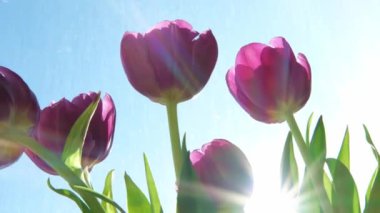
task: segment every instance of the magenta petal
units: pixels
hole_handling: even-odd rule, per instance
[[[46,148],[60,157],[63,151],[67,137],[72,127],[78,118],[97,97],[97,93],[90,92],[81,94],[74,98],[71,102],[63,98],[59,101],[43,109],[41,113],[40,120],[34,129],[33,134],[37,141]],[[90,169],[97,163],[103,160],[108,155],[112,142],[114,132],[116,112],[111,96],[107,94],[99,103],[90,123],[83,147],[82,154],[82,166]],[[36,165],[46,172],[56,175],[55,171],[31,151],[27,149],[26,153]]]
[[[166,90],[172,88],[183,88],[187,89],[190,87],[187,79],[184,73],[191,73],[192,55],[192,40],[199,34],[184,28],[180,28],[172,23],[169,27],[158,30],[154,30],[145,35],[149,54],[150,61],[154,67],[156,79],[161,89]]]
[[[191,30],[193,29],[192,25],[186,21],[184,20],[178,19],[173,22],[178,26],[178,27],[186,29]]]
[[[218,50],[217,43],[214,36],[210,30],[209,30],[199,35],[197,39],[193,40],[191,67],[190,69],[182,69],[185,71],[183,75],[185,79],[187,93],[183,94],[185,95],[184,99],[186,100],[190,98],[195,94],[196,94],[205,86],[208,81],[215,66],[218,54]]]
[[[245,111],[249,113],[251,116],[257,120],[269,123],[278,122],[275,120],[273,120],[272,115],[268,112],[262,109],[250,101],[250,100],[240,88],[238,88],[237,82],[235,79],[235,68],[231,68],[228,72],[226,76],[226,79],[229,90],[232,95],[235,99]]]
[[[260,43],[252,43],[242,47],[239,51],[236,57],[236,65],[243,65],[251,67],[252,69],[256,69],[257,67],[261,66],[261,57],[262,51],[266,48],[268,48],[268,46]]]
[[[297,56],[297,61],[305,70],[309,80],[311,80],[311,68],[307,59],[305,55],[301,53],[300,52]]]
[[[243,108],[255,119],[266,123],[283,122],[289,114],[297,112],[307,101],[310,95],[311,85],[311,78],[310,67],[305,56],[300,53],[296,59],[292,50],[287,41],[281,37],[276,37],[270,41],[270,46],[257,43],[252,43],[242,47],[238,53],[235,66],[232,73],[231,69],[227,75],[227,83],[231,93]]]
[[[271,46],[284,52],[284,56],[287,60],[291,60],[295,59],[294,53],[293,53],[292,49],[289,44],[286,40],[285,38],[281,37],[276,37],[272,39],[271,39],[269,43],[271,44]]]
[[[173,21],[164,21],[159,23],[142,35],[127,33],[123,36],[121,52],[124,68],[129,80],[136,90],[154,101],[165,105],[171,102],[177,103],[188,100],[200,91],[207,82],[215,65],[217,56],[217,45],[214,37],[210,30],[200,34],[194,30],[190,24],[183,20],[177,20]],[[144,73],[139,75],[138,70]],[[134,52],[137,56],[132,56]]]
[[[305,56],[301,54],[298,55],[298,61],[301,63],[293,63],[293,65],[290,79],[289,80],[288,95],[289,93],[289,102],[294,103],[295,105],[296,111],[305,105],[310,96],[311,90],[311,76],[310,67],[307,60]]]
[[[229,196],[221,196],[219,192],[237,194],[248,197],[252,194],[253,181],[251,167],[247,159],[244,154],[239,148],[228,141],[223,139],[216,139],[202,146],[201,150],[196,150],[190,153],[190,157],[195,171],[201,182],[205,187],[206,191],[213,200],[221,205],[233,203],[235,202],[229,199]],[[241,203],[237,204],[241,206]]]
[[[126,75],[134,88],[141,93],[146,96],[150,98],[155,97],[159,94],[159,89],[158,85],[156,81],[155,72],[149,60],[148,54],[146,49],[146,45],[144,39],[141,34],[129,33],[125,33],[122,40],[121,45],[121,56]]]
[[[34,94],[20,76],[8,68],[0,66],[0,123],[1,123],[12,128],[16,128],[25,136],[29,136],[30,130],[35,124],[37,122],[40,110],[38,102]],[[23,153],[25,148],[20,146],[13,141],[9,141],[1,138],[0,143],[0,169],[4,168],[14,163]]]

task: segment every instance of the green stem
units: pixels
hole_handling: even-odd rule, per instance
[[[299,150],[304,161],[307,166],[308,166],[311,164],[308,153],[308,149],[302,135],[294,117],[293,114],[289,114],[286,119],[289,127],[296,142]]]
[[[0,133],[0,137],[16,143],[30,150],[37,155],[43,160],[51,167],[63,178],[71,185],[76,185],[86,187],[88,187],[70,168],[65,165],[59,157],[55,154],[51,152],[36,141],[25,134],[25,133],[14,128],[8,128]],[[92,211],[97,212],[104,212],[102,207],[96,198],[89,196],[82,192],[78,190],[76,190],[81,196],[89,206]]]
[[[180,176],[182,162],[181,151],[181,147],[180,140],[178,123],[177,112],[177,103],[169,103],[165,106],[167,107],[167,112],[169,127],[171,142],[172,153],[175,171],[176,176],[176,180],[178,181]]]
[[[317,178],[314,174],[315,172],[313,168],[313,162],[310,160],[308,152],[308,148],[302,135],[294,117],[293,114],[289,114],[286,118],[289,127],[292,133],[302,157],[306,166],[306,167],[310,169],[306,171],[308,171],[313,185],[314,191],[316,191],[318,195],[319,200],[324,213],[333,213],[333,211],[325,190],[321,190],[324,188],[323,183],[323,179],[321,178]]]

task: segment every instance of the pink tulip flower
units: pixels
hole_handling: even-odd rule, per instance
[[[59,156],[61,156],[65,145],[66,139],[71,129],[75,122],[84,111],[96,98],[97,94],[93,92],[86,94],[80,94],[71,101],[64,98],[57,102],[52,104],[41,111],[40,119],[33,132],[34,137],[38,142],[51,151]],[[86,167],[90,170],[96,164],[105,159],[109,152],[111,147],[115,126],[116,111],[113,101],[110,95],[106,94],[103,99],[99,102],[98,106],[92,118],[84,143],[82,153],[82,168]],[[41,159],[30,150],[26,150],[26,153],[37,166],[46,172],[55,175],[58,174]]]
[[[240,149],[229,141],[222,139],[216,139],[211,142],[203,145],[201,149],[191,152],[190,157],[194,170],[209,196],[219,205],[223,206],[227,205],[243,205],[251,195],[253,186],[253,180],[251,168],[249,161]]]
[[[191,25],[183,20],[176,20],[174,21],[164,21],[159,23],[147,32],[142,34],[138,33],[126,32],[123,37],[121,43],[121,59],[126,74],[133,87],[139,92],[153,101],[166,105],[168,102],[177,103],[185,101],[191,98],[203,88],[209,79],[214,67],[216,63],[218,52],[217,43],[210,29],[202,33],[193,30]]]
[[[255,119],[267,123],[279,123],[285,121],[287,116],[296,112],[303,107],[309,98],[311,90],[311,69],[306,57],[303,54],[299,53],[296,58],[291,48],[285,39],[280,37],[276,37],[271,40],[269,46],[261,43],[251,43],[241,48],[237,54],[235,66],[231,67],[226,76],[227,85],[231,93],[238,103]]]

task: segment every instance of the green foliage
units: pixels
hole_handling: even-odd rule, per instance
[[[82,201],[80,197],[79,197],[73,192],[69,190],[65,189],[57,189],[53,187],[50,181],[50,179],[48,179],[47,183],[49,188],[53,191],[61,195],[70,199],[76,203],[79,208],[80,208],[83,213],[89,213],[91,212],[88,206]]]
[[[363,125],[365,132],[366,139],[367,141],[370,145],[372,149],[374,155],[379,165],[380,165],[380,156],[378,151],[372,140],[369,132],[366,126],[364,125]]]
[[[366,195],[366,207],[365,205],[364,213],[376,213],[380,212],[380,177],[379,168],[377,168],[374,173],[372,177],[371,181],[368,187]]]
[[[106,178],[103,191],[103,195],[108,198],[112,200],[113,198],[112,186],[112,182],[113,174],[114,170],[110,170],[106,177]],[[111,205],[110,203],[103,200],[102,203],[103,210],[104,208],[107,213],[115,213],[117,212],[115,206]]]
[[[117,209],[122,213],[126,213],[125,212],[116,202],[104,195],[97,192],[90,188],[81,186],[72,186],[73,189],[81,191],[83,193],[87,193],[87,194],[96,198],[98,198],[105,202],[106,202],[113,206]]]
[[[333,181],[332,182],[333,189],[332,198],[332,203],[334,210],[334,212],[339,213],[348,213],[346,212],[355,213],[360,213],[360,206],[358,192],[353,178],[350,172],[346,166],[339,160],[330,158],[326,160],[328,166],[332,176]]]
[[[307,168],[304,173],[304,176],[302,184],[300,189],[299,196],[298,212],[301,213],[317,213],[321,212],[321,209],[318,201],[319,201],[318,195],[317,194],[315,189],[314,191],[313,183],[310,171]]]
[[[128,213],[151,213],[151,206],[148,200],[144,194],[139,187],[135,184],[127,173],[125,173],[124,177],[127,190],[127,201]]]
[[[327,172],[323,172],[323,182],[324,188],[328,197],[330,203],[332,203],[332,194],[333,188],[332,183],[330,179],[326,173]]]
[[[146,155],[144,153],[144,160],[146,179],[148,187],[149,194],[151,205],[151,207],[152,213],[161,213],[162,211],[162,210],[159,197],[153,177]]]
[[[312,139],[310,143],[309,153],[310,159],[313,165],[314,172],[321,174],[322,174],[323,167],[326,157],[326,141],[325,130],[323,122],[322,116],[321,116],[318,121],[313,134]]]
[[[379,173],[380,167],[380,156],[376,147],[373,142],[369,132],[366,126],[364,125],[363,125],[367,142],[369,143],[372,149],[374,155],[377,161],[378,165],[375,171],[372,176],[371,180],[368,186],[366,194],[366,205],[364,211],[366,213],[376,213],[380,212],[380,171]]]
[[[310,143],[310,135],[309,137],[311,123],[312,123],[313,114],[312,112],[308,119],[306,131],[306,138],[305,142],[307,146],[308,147]]]
[[[281,165],[281,169],[282,187],[288,190],[295,189],[293,188],[297,187],[299,175],[298,172],[298,168],[294,153],[292,137],[292,135],[290,131],[287,136],[285,144],[282,155]]]
[[[347,126],[343,140],[338,156],[338,160],[345,165],[345,166],[349,171],[350,169],[350,143],[349,145],[350,140],[349,131]]]
[[[62,161],[79,176],[81,176],[82,170],[81,160],[82,154],[82,149],[85,137],[92,117],[96,109],[100,99],[100,94],[98,94],[96,100],[90,104],[87,108],[80,116],[76,121],[71,129],[66,141],[62,155]]]

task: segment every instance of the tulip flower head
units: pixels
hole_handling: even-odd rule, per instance
[[[269,46],[261,43],[252,43],[242,47],[237,54],[235,66],[231,67],[226,76],[227,85],[231,93],[239,104],[255,119],[267,123],[279,123],[285,121],[287,115],[292,114],[296,112],[305,105],[310,96],[311,88],[311,69],[306,57],[300,52],[296,58],[291,48],[285,39],[280,37],[276,37],[271,40]]]
[[[211,142],[203,145],[201,149],[191,152],[190,157],[194,170],[209,196],[219,205],[234,205],[243,206],[247,198],[251,196],[253,185],[253,178],[250,164],[242,151],[236,146],[227,140],[221,139],[216,139]]]
[[[40,109],[38,102],[34,94],[23,80],[14,72],[7,68],[0,66],[0,131],[8,131],[3,129],[4,127],[11,128],[16,128],[21,133],[28,135],[30,129],[35,123],[37,121]],[[0,138],[0,169],[10,165],[18,159],[22,155],[24,148],[14,143],[15,142]]]
[[[57,102],[52,104],[41,111],[40,119],[33,132],[34,137],[38,142],[51,151],[59,156],[61,156],[65,145],[66,139],[73,125],[79,117],[85,110],[96,98],[97,94],[93,92],[86,94],[80,94],[71,101],[64,98]],[[86,167],[90,170],[95,164],[101,162],[108,154],[111,148],[115,125],[116,112],[112,98],[107,93],[102,100],[101,99],[90,123],[89,128],[84,143],[82,151],[82,168]],[[34,163],[43,170],[51,174],[56,174],[56,172],[41,159],[30,150],[26,150],[27,155],[31,158]]]
[[[183,20],[176,20],[174,21],[164,21],[159,23],[146,33],[138,33],[126,32],[123,37],[121,43],[121,59],[126,74],[133,87],[139,92],[154,101],[166,105],[168,102],[177,103],[190,99],[204,87],[208,80],[216,63],[218,51],[216,41],[210,29],[200,34],[193,30],[191,25]]]

